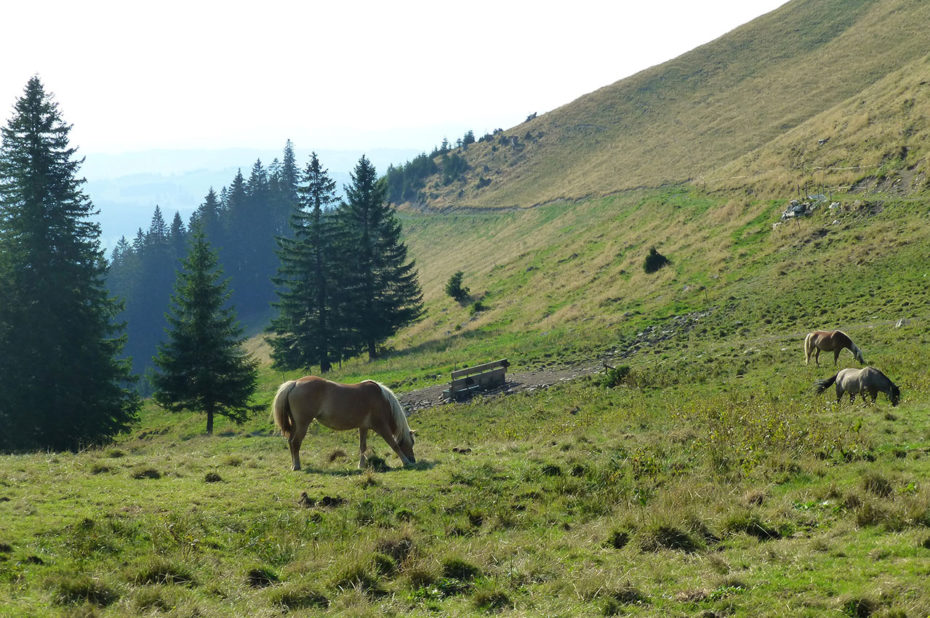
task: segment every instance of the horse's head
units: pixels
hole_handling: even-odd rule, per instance
[[[897,406],[900,400],[900,390],[897,386],[892,383],[890,387],[888,395],[892,406]]]
[[[398,443],[401,450],[411,463],[415,463],[416,461],[413,448],[415,440],[415,431],[411,430],[409,428],[401,437]]]
[[[855,349],[855,357],[858,362],[863,365],[867,364],[864,358],[862,351],[857,346]]]

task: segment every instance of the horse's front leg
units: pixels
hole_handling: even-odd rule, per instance
[[[365,452],[367,449],[367,428],[359,428],[359,444],[360,452],[359,469],[364,469],[367,465],[367,459],[365,456]]]

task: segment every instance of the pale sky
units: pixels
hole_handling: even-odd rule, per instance
[[[0,121],[5,125],[29,77],[37,74],[56,99],[65,120],[74,126],[70,140],[83,154],[129,152],[155,149],[280,148],[288,137],[300,148],[337,149],[412,148],[427,151],[447,136],[453,142],[471,128],[478,137],[494,129],[513,127],[534,112],[542,114],[645,68],[669,60],[785,3],[781,0],[578,0],[556,3],[498,0],[300,1],[180,1],[139,2],[91,0],[4,1],[0,7]]]

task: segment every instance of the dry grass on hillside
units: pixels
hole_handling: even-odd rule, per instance
[[[901,143],[901,131],[908,131],[909,158],[920,159],[928,152],[926,120],[916,97],[906,124],[897,123],[903,103],[926,71],[925,57],[930,47],[930,4],[911,0],[797,0],[694,51],[589,94],[569,104],[517,126],[488,141],[474,144],[463,153],[471,168],[465,179],[444,186],[438,178],[424,189],[429,206],[439,208],[466,206],[529,206],[558,200],[608,195],[626,189],[719,177],[718,169],[738,159],[787,169],[781,174],[770,174],[761,189],[782,191],[803,181],[810,143],[799,153],[783,148],[792,135],[828,136],[845,131],[851,140],[830,140],[821,149],[823,162],[840,161],[846,166],[874,166],[884,153]],[[854,147],[853,139],[876,146]],[[737,176],[744,163],[725,173]],[[848,183],[852,177],[836,177],[837,182]],[[478,189],[481,177],[491,183]]]

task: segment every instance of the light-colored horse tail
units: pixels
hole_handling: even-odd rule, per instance
[[[821,394],[828,388],[835,383],[838,373],[827,379],[817,381],[815,384],[817,394]]]
[[[813,344],[814,333],[808,333],[804,340],[805,364],[809,364],[810,358],[813,352],[814,345]]]
[[[382,394],[390,406],[396,428],[397,428],[394,438],[399,442],[410,434],[410,429],[408,424],[406,415],[401,404],[394,393],[386,386],[379,382],[375,383],[381,388]]]
[[[297,381],[292,380],[282,383],[277,392],[273,401],[273,418],[276,425],[284,437],[289,437],[294,425],[289,403],[288,398],[291,391],[297,384]]]

